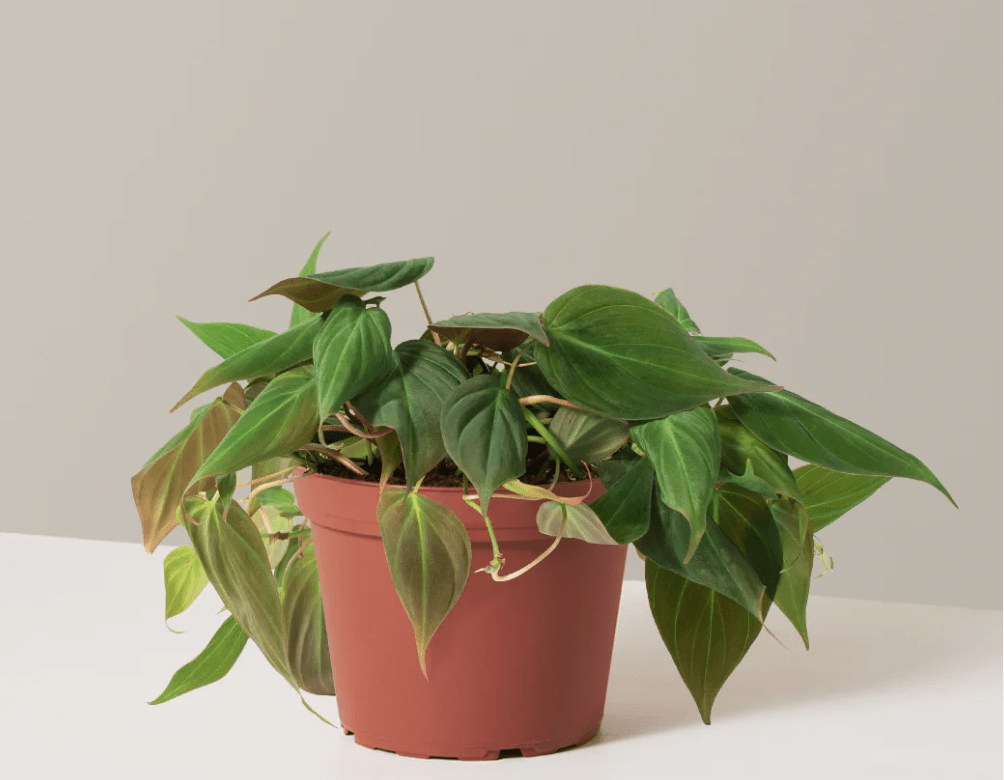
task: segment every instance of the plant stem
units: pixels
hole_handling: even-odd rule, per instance
[[[413,282],[429,325],[434,324],[420,287],[418,281]],[[434,332],[431,331],[434,341],[437,346],[442,346],[438,335]]]
[[[509,581],[524,574],[534,567],[555,550],[562,537],[567,517],[567,514],[563,519],[559,532],[554,541],[544,552],[531,562],[515,572],[505,575],[499,575],[497,571],[490,572],[493,579],[497,582],[502,582]]]
[[[497,540],[495,536],[493,527],[486,513],[482,512],[476,496],[467,496],[467,491],[469,484],[466,473],[463,478],[463,500],[470,506],[481,513],[487,528],[493,552],[493,559],[489,567],[497,563],[499,567],[504,560],[501,555]]]
[[[561,446],[547,428],[524,406],[523,408],[524,416],[527,421],[539,433],[546,443],[565,464],[574,476],[581,477],[581,471],[572,461],[565,450]]]
[[[511,366],[505,387],[507,390],[511,388],[514,378],[515,373],[519,364],[520,359],[525,352],[529,349],[532,344],[532,342],[519,352],[513,360]]]

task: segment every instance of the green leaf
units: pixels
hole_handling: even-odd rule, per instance
[[[331,232],[324,234],[316,245],[308,260],[302,268],[298,275],[300,277],[304,277],[312,275],[316,273],[317,260],[321,249]],[[294,303],[292,308],[289,327],[291,329],[307,321],[313,317],[312,313],[298,304]]]
[[[631,438],[648,456],[654,468],[662,503],[683,515],[691,525],[691,537],[683,563],[688,563],[695,552],[705,530],[707,510],[714,490],[722,452],[716,419],[710,408],[703,407],[678,413],[665,418],[631,426]]]
[[[775,499],[778,495],[777,491],[768,483],[757,476],[753,470],[752,463],[748,461],[744,474],[733,474],[723,465],[720,469],[716,484],[733,484],[769,499]]]
[[[209,579],[226,607],[243,630],[259,647],[266,658],[286,680],[295,685],[286,656],[285,631],[279,595],[261,535],[238,502],[232,502],[228,509],[226,523],[222,519],[217,504],[197,497],[185,497],[184,510],[194,522],[190,522],[179,508],[179,513]]]
[[[387,374],[394,366],[390,342],[391,326],[388,315],[377,307],[368,308],[358,297],[346,296],[333,308],[314,341],[313,358],[316,374],[319,416],[323,419],[340,410],[344,403],[365,390]]]
[[[252,346],[266,339],[276,335],[275,331],[257,328],[246,324],[218,322],[198,323],[192,322],[180,316],[176,317],[203,342],[221,357],[225,359],[244,349]]]
[[[259,506],[250,516],[260,534],[265,533],[271,534],[276,533],[289,533],[293,527],[293,522],[288,518],[282,516],[276,508],[268,506]],[[275,568],[283,558],[290,543],[289,539],[267,538],[263,537],[270,568]]]
[[[529,337],[546,346],[549,341],[542,325],[540,313],[510,312],[502,313],[463,314],[429,325],[429,329],[444,338],[457,343],[478,343],[500,351],[512,349],[522,344]]]
[[[880,477],[837,472],[814,464],[809,464],[798,468],[793,472],[804,497],[813,531],[817,532],[868,498],[892,478]]]
[[[205,461],[239,419],[241,412],[222,398],[216,398],[199,417],[168,443],[173,445],[167,450],[163,449],[135,475],[131,479],[134,500],[142,523],[144,549],[151,553],[177,524],[175,513],[184,495],[208,488],[216,482],[212,479],[194,484],[193,478]]]
[[[428,678],[425,660],[427,647],[435,632],[460,598],[469,574],[471,562],[471,545],[468,533],[456,515],[444,506],[415,492],[389,487],[382,493],[377,506],[377,517],[393,583],[414,629],[419,661],[423,674]]]
[[[668,288],[656,296],[655,303],[667,310],[676,321],[680,324],[682,328],[690,333],[700,333],[700,330],[689,314],[686,309],[676,296],[672,288]]]
[[[807,607],[813,562],[814,548],[812,536],[813,531],[806,508],[796,502],[783,499],[768,502],[783,544],[783,567],[773,601],[799,632],[808,651],[809,645],[807,630]]]
[[[226,434],[202,465],[194,478],[239,471],[261,460],[290,453],[310,442],[318,428],[317,396],[313,367],[308,365],[285,372],[273,379]]]
[[[716,491],[710,514],[714,521],[749,561],[761,583],[765,586],[767,598],[775,599],[783,563],[782,539],[776,523],[763,497],[735,485],[726,485]]]
[[[282,518],[292,518],[303,515],[295,503],[295,497],[293,493],[283,487],[271,487],[263,490],[256,494],[249,504],[248,508],[249,514],[253,515],[262,506],[268,507],[275,510]]]
[[[183,694],[218,681],[228,673],[245,647],[248,637],[231,615],[222,624],[203,651],[194,659],[180,668],[173,676],[166,689],[155,699],[148,703],[152,705],[160,704]]]
[[[434,263],[433,257],[416,259],[345,269],[299,277],[289,278],[279,282],[250,300],[256,300],[265,296],[275,294],[282,295],[311,312],[323,312],[335,306],[344,295],[360,296],[368,292],[384,292],[400,288],[416,282],[430,271]]]
[[[587,504],[569,505],[553,501],[545,501],[538,509],[536,518],[538,529],[543,535],[558,536],[560,531],[562,537],[578,539],[593,544],[615,545],[619,542],[612,537],[597,514]]]
[[[709,523],[701,543],[688,564],[682,561],[688,546],[690,531],[686,518],[667,507],[654,494],[651,502],[652,514],[649,531],[634,543],[636,547],[647,558],[687,579],[710,588],[740,604],[753,615],[760,617],[766,614],[766,590],[752,564],[738,547],[716,523]]]
[[[622,421],[600,416],[566,407],[560,407],[555,414],[549,428],[552,434],[574,463],[586,462],[590,464],[598,463],[609,458],[629,440],[628,426]]]
[[[289,563],[284,575],[282,601],[283,614],[287,629],[286,638],[286,651],[293,677],[300,688],[317,695],[335,695],[329,647],[324,619],[321,593],[314,547],[306,547],[302,556],[294,556]]]
[[[751,340],[739,337],[714,337],[694,336],[694,338],[709,357],[721,357],[730,356],[735,353],[757,353],[765,355],[776,361],[775,357],[763,347]]]
[[[522,409],[515,393],[500,386],[495,375],[482,375],[465,381],[451,390],[444,400],[441,417],[441,430],[447,452],[471,481],[477,492],[483,515],[487,516],[488,506],[491,495],[506,482],[524,475],[528,443]]]
[[[722,445],[721,462],[733,475],[745,476],[751,465],[753,474],[773,488],[774,494],[771,498],[781,495],[803,501],[802,494],[783,454],[773,450],[746,428],[742,423],[728,419],[728,407],[720,407],[715,411],[718,415],[718,427]]]
[[[845,473],[908,478],[928,483],[940,491],[957,507],[949,493],[934,475],[920,460],[870,431],[787,390],[767,395],[729,397],[729,403],[744,425],[771,448],[803,461]],[[732,368],[730,372],[748,381],[766,381],[747,372]]]
[[[651,560],[646,560],[646,583],[651,611],[662,638],[697,705],[704,723],[710,726],[710,716],[714,701],[725,682],[738,665],[760,632],[761,624],[743,607],[713,590],[659,567]]]
[[[775,386],[750,382],[728,374],[703,352],[699,345],[664,308],[636,293],[613,287],[589,285],[572,289],[552,302],[545,311],[542,320],[551,342],[550,346],[536,345],[534,353],[545,378],[567,398],[581,406],[604,415],[630,420],[659,418],[695,407],[721,396],[774,390]]]
[[[182,613],[193,603],[209,582],[195,550],[189,546],[180,546],[168,553],[164,560],[165,604],[165,620]]]
[[[392,353],[393,369],[386,380],[372,387],[353,401],[359,410],[374,425],[391,427],[398,433],[409,488],[447,455],[441,431],[441,416],[444,400],[450,391],[468,379],[469,375],[458,359],[441,347],[424,340],[411,340],[400,343]]]
[[[624,463],[624,471],[615,481],[609,481],[609,476],[602,476],[605,492],[590,505],[614,540],[621,544],[633,542],[645,535],[650,526],[655,473],[648,458],[635,461],[608,461],[608,463]]]
[[[311,359],[314,339],[322,324],[318,317],[292,329],[263,340],[232,355],[216,366],[206,371],[194,385],[170,411],[173,411],[194,397],[209,389],[225,383],[245,379],[249,379],[283,371]]]

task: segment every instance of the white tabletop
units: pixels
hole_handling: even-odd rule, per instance
[[[229,780],[324,778],[649,778],[870,778],[1000,778],[1002,774],[1002,614],[998,611],[897,604],[813,596],[809,608],[810,653],[784,618],[773,609],[767,623],[788,650],[763,633],[716,699],[711,726],[704,725],[650,618],[643,583],[625,582],[605,715],[599,735],[584,746],[548,756],[481,762],[413,759],[364,748],[311,715],[250,642],[232,672],[218,683],[155,707],[145,704],[159,694],[175,670],[198,654],[220,622],[220,603],[211,588],[171,625],[185,634],[170,634],[163,621],[162,547],[149,557],[139,545],[0,533],[0,774],[9,778],[161,778]],[[307,695],[314,708],[337,724],[337,700]]]

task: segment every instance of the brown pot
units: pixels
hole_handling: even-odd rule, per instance
[[[412,626],[393,586],[375,515],[379,487],[373,483],[314,474],[294,482],[297,503],[312,525],[341,726],[361,745],[410,756],[492,760],[503,750],[518,749],[525,756],[545,754],[589,740],[598,730],[603,712],[626,555],[626,546],[593,544],[564,538],[553,553],[524,575],[503,583],[475,570],[488,564],[493,554],[481,514],[463,502],[461,488],[421,488],[420,492],[454,511],[468,530],[472,542],[473,568],[461,598],[431,639],[426,655],[428,681],[420,670]],[[517,571],[545,550],[554,538],[540,534],[535,523],[539,501],[494,498],[490,515],[505,562],[503,573]],[[589,483],[559,483],[554,491],[562,496],[583,495]],[[598,498],[604,488],[596,478],[589,501]]]

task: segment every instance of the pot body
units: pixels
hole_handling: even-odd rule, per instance
[[[314,474],[293,483],[298,505],[311,522],[341,726],[361,745],[413,756],[476,759],[497,758],[501,750],[518,749],[526,756],[548,753],[583,742],[594,736],[602,719],[626,555],[626,546],[593,544],[564,538],[549,556],[527,573],[508,582],[496,582],[486,573],[474,573],[492,560],[491,544],[480,514],[462,501],[460,488],[422,488],[420,492],[451,509],[464,522],[472,541],[472,570],[461,598],[431,639],[426,656],[428,679],[420,671],[413,629],[392,583],[376,518],[377,484]],[[503,573],[515,571],[534,559],[554,541],[536,530],[536,512],[541,502],[497,497],[491,501],[490,515],[505,562]],[[558,483],[554,492],[567,496],[583,494],[591,483]],[[590,501],[602,494],[601,482],[592,479]]]

